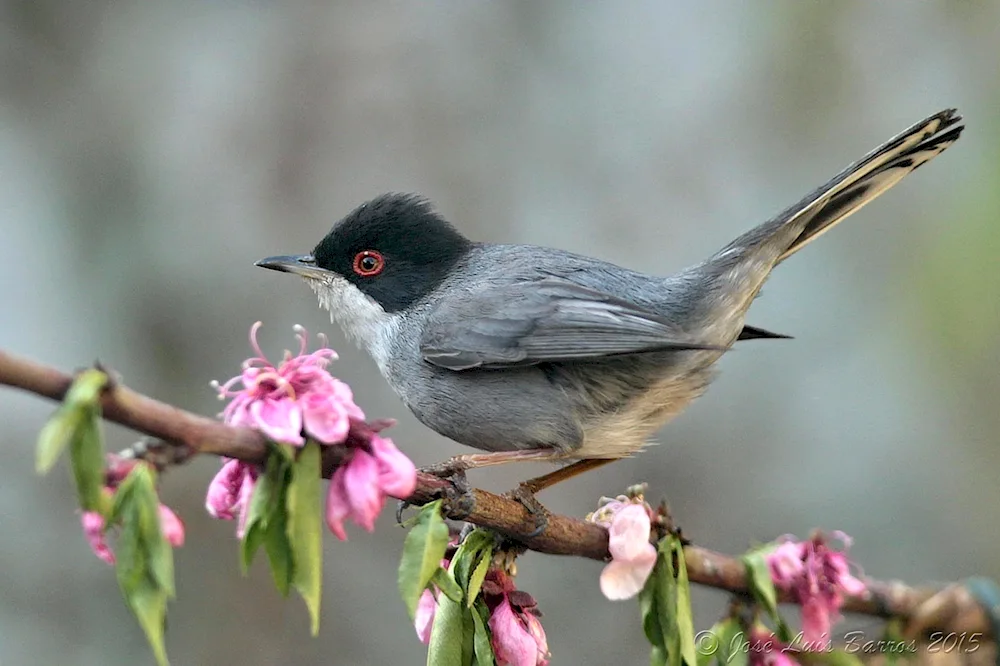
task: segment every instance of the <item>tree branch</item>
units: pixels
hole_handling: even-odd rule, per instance
[[[182,460],[201,453],[260,463],[266,460],[268,440],[256,430],[233,427],[189,412],[138,393],[116,382],[106,391],[101,400],[104,418],[161,440],[170,445],[183,448]],[[609,558],[607,531],[601,526],[568,516],[550,515],[547,528],[539,536],[527,537],[535,528],[534,519],[520,502],[478,489],[470,490],[472,502],[445,502],[450,519],[464,520],[511,536],[530,550],[557,555],[572,555],[602,561]],[[918,636],[934,629],[992,633],[988,616],[964,586],[955,584],[942,588],[912,587],[899,582],[885,582],[868,579],[866,595],[846,599],[844,611],[884,617],[899,617],[908,621],[908,633]],[[737,594],[748,594],[746,574],[740,559],[691,544],[684,548],[690,581]],[[0,383],[58,401],[63,399],[74,378],[58,370],[0,351]],[[453,483],[421,472],[415,493],[407,501],[418,506],[442,497],[456,498]],[[324,475],[328,477],[339,462],[337,447],[327,447],[328,455],[324,462]],[[780,600],[794,602],[786,594]]]

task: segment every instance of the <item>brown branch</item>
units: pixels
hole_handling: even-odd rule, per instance
[[[101,398],[104,418],[186,450],[186,455],[205,454],[230,457],[253,462],[263,462],[267,452],[267,439],[255,430],[227,426],[218,421],[199,416],[143,395],[116,382]],[[550,515],[547,527],[540,536],[526,537],[534,528],[534,519],[520,502],[478,489],[471,489],[472,500],[464,510],[457,506],[463,502],[449,502],[449,517],[465,521],[509,535],[531,550],[547,554],[572,555],[602,561],[608,559],[608,533],[603,527],[568,516]],[[911,630],[922,634],[933,629],[991,633],[989,618],[962,585],[953,585],[943,588],[916,588],[897,582],[885,582],[867,579],[868,592],[864,596],[847,598],[844,611],[886,617],[899,617],[910,622]],[[739,594],[748,593],[747,581],[742,562],[737,558],[694,545],[687,545],[685,554],[689,579],[693,582]],[[72,382],[72,377],[53,368],[13,356],[0,350],[0,383],[58,401],[64,397]],[[421,472],[416,491],[407,501],[417,506],[455,493],[454,486],[448,481]],[[324,462],[325,476],[329,475],[339,462],[334,448],[330,447],[331,457]],[[795,602],[787,595],[782,595],[782,602]]]

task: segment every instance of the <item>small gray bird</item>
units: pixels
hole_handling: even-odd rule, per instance
[[[530,507],[534,492],[577,473],[638,452],[647,444],[652,433],[705,391],[718,358],[738,340],[786,337],[744,324],[746,312],[774,267],[953,144],[964,129],[955,110],[944,110],[902,132],[769,221],[744,234],[705,261],[667,277],[658,277],[557,249],[525,245],[479,243],[468,240],[417,195],[387,194],[364,204],[338,222],[309,255],[268,257],[255,265],[304,277],[345,333],[367,350],[394,391],[422,423],[448,438],[490,453],[457,456],[436,471],[449,472],[520,460],[568,461],[573,464],[522,484],[516,495]]]

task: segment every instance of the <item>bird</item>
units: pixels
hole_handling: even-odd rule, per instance
[[[364,203],[336,222],[309,254],[268,256],[255,265],[304,277],[336,324],[373,358],[383,378],[421,423],[447,438],[484,452],[456,456],[428,470],[446,477],[475,468],[520,461],[560,462],[557,470],[522,483],[511,493],[539,517],[537,532],[545,527],[544,509],[533,496],[550,485],[641,451],[651,442],[651,435],[706,391],[716,372],[716,362],[739,340],[789,338],[745,323],[746,313],[774,268],[955,143],[965,127],[956,109],[947,109],[926,118],[884,143],[769,220],[744,233],[705,260],[668,276],[657,276],[558,249],[533,245],[474,242],[465,236],[420,195],[389,193]]]

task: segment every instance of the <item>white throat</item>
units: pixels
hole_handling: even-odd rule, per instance
[[[399,325],[398,317],[386,312],[379,303],[364,293],[354,285],[342,277],[331,275],[321,279],[311,278],[305,279],[318,297],[320,306],[327,309],[330,313],[332,321],[340,326],[348,338],[371,355],[378,365],[381,372],[386,373],[395,333]]]

